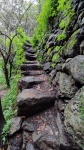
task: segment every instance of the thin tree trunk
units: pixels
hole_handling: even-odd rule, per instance
[[[10,79],[12,74],[12,69],[13,65],[11,61],[10,66]]]
[[[10,84],[8,74],[8,70],[5,64],[4,66],[4,71],[6,82],[8,89],[10,86]]]

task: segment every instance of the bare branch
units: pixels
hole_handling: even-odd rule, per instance
[[[16,32],[14,36],[13,36],[11,40],[13,41],[13,40],[17,35],[19,33]]]
[[[1,47],[2,46],[1,50],[3,50],[6,54],[7,55],[8,54],[6,50],[7,47],[6,47],[0,43]]]
[[[8,28],[9,26],[8,25],[2,17],[0,15],[0,19],[2,19],[2,20]]]
[[[2,49],[0,49],[0,52],[3,58],[3,59],[5,63],[5,57],[2,51]]]
[[[12,39],[6,34],[2,33],[2,31],[0,31],[0,35],[2,35],[6,37],[10,40]]]
[[[32,5],[34,1],[32,2],[31,2],[27,9],[25,11],[22,15],[19,21],[17,26],[19,26],[20,25],[22,20],[24,16]]]

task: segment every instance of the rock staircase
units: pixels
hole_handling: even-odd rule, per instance
[[[20,93],[17,98],[18,113],[17,114],[18,117],[12,119],[12,123],[9,134],[9,145],[8,150],[61,150],[70,149],[70,142],[67,136],[67,138],[66,138],[61,118],[60,110],[58,110],[57,105],[56,90],[55,92],[54,88],[50,85],[48,77],[44,72],[41,65],[39,63],[36,59],[35,53],[30,43],[26,42],[24,46],[25,54],[25,56],[28,61],[23,63],[21,67],[22,78],[20,80],[18,84],[19,90],[20,88]]]

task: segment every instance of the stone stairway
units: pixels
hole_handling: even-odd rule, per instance
[[[26,63],[25,61],[21,67],[22,76],[23,75],[18,84],[19,90],[20,88],[20,93],[17,98],[18,113],[17,114],[18,117],[12,119],[12,123],[9,134],[9,145],[8,150],[62,150],[68,148],[69,150],[70,142],[68,138],[66,138],[64,130],[61,119],[61,115],[57,107],[57,103],[56,92],[52,86],[50,85],[48,77],[44,72],[41,65],[40,65],[38,61],[36,61],[36,57],[33,49],[30,43],[26,42],[24,46],[25,54],[26,52],[25,56],[27,60],[27,61]]]

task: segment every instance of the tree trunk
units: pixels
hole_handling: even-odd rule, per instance
[[[12,71],[12,63],[10,63],[10,77],[11,79]]]
[[[8,89],[10,86],[10,84],[8,74],[8,70],[5,64],[4,66],[4,71],[6,82]]]
[[[3,127],[5,123],[5,120],[3,114],[1,103],[1,97],[0,100],[0,148],[2,145],[2,139],[1,135]]]

